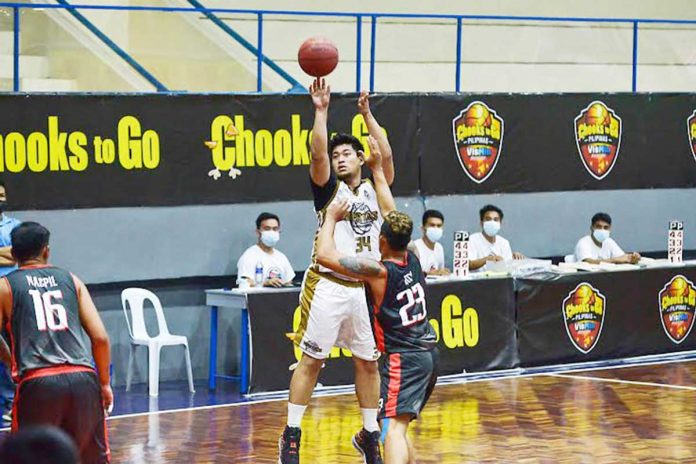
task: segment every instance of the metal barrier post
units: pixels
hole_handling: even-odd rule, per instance
[[[20,88],[19,59],[20,55],[20,16],[19,7],[14,7],[13,10],[14,33],[13,40],[14,38],[13,61],[13,92],[19,92]]]
[[[376,35],[376,28],[377,18],[374,14],[372,17],[371,30],[371,39],[370,62],[370,81],[369,90],[371,94],[374,90],[375,66]]]
[[[461,88],[461,55],[462,37],[461,39],[462,31],[462,18],[458,16],[457,21],[457,27],[456,50],[456,65],[455,88],[455,92],[459,92]]]
[[[638,38],[638,22],[634,20],[633,25],[633,47],[632,70],[632,92],[636,93],[637,89],[637,60]]]
[[[363,16],[359,15],[355,17],[357,21],[356,24],[356,92],[361,92],[361,51],[362,29],[362,17]]]
[[[263,54],[263,16],[262,12],[257,14],[258,19],[257,36],[257,92],[262,92],[262,76]]]

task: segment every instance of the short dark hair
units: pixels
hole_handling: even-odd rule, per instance
[[[390,248],[395,251],[404,251],[410,242],[413,228],[413,223],[411,219],[407,214],[397,211],[392,211],[387,214],[381,228],[381,233],[385,238]]]
[[[256,222],[256,229],[260,229],[262,222],[269,219],[275,219],[280,225],[280,221],[278,216],[272,213],[264,212],[257,217]]]
[[[50,234],[49,230],[37,222],[24,222],[11,231],[12,255],[20,262],[24,262],[39,256],[44,247],[49,244]]]
[[[51,426],[35,426],[19,430],[16,434],[10,435],[5,439],[0,448],[0,462],[19,464],[77,464],[79,460],[77,449],[71,438],[59,428]]]
[[[365,152],[364,147],[362,143],[354,136],[349,134],[343,133],[338,133],[331,138],[328,144],[328,154],[331,155],[337,146],[346,144],[351,145],[353,149],[357,152]]]
[[[609,224],[610,225],[612,224],[612,220],[609,214],[603,212],[599,212],[592,216],[591,225],[593,225],[599,221],[603,221]]]
[[[501,220],[503,219],[504,215],[501,209],[494,205],[490,204],[489,204],[480,209],[480,220],[483,221],[484,217],[487,212],[497,212],[499,215]]]
[[[425,211],[422,217],[422,225],[425,225],[428,219],[431,218],[437,218],[443,221],[444,224],[444,218],[443,214],[439,211],[430,209]]]

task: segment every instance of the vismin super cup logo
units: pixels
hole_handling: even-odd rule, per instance
[[[585,354],[589,353],[596,345],[602,329],[606,307],[606,297],[589,284],[582,282],[564,299],[562,309],[568,336],[576,349]]]
[[[674,343],[679,344],[688,336],[694,324],[694,315],[696,311],[696,289],[693,284],[685,277],[681,275],[677,275],[668,282],[660,292],[658,298],[661,322],[666,334]]]
[[[622,131],[622,122],[620,117],[602,101],[593,101],[575,118],[575,134],[577,147],[584,166],[595,179],[600,180],[607,176],[614,166],[619,153]]]
[[[458,159],[465,173],[476,183],[483,183],[493,173],[500,156],[504,132],[504,121],[496,112],[481,101],[473,101],[453,120],[453,137]]]
[[[689,145],[691,149],[692,154],[696,160],[696,109],[693,113],[687,120],[687,125],[689,140]]]

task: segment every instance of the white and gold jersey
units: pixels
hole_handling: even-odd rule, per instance
[[[358,187],[354,191],[345,183],[337,179],[333,173],[324,188],[312,184],[315,210],[318,220],[317,233],[323,222],[325,212],[329,204],[335,199],[347,199],[350,205],[350,212],[347,218],[336,225],[334,237],[337,250],[342,254],[348,256],[356,256],[380,260],[379,245],[379,236],[383,220],[378,204],[376,191],[371,179],[363,179]],[[348,277],[336,273],[316,263],[316,234],[312,254],[312,269],[322,273],[332,273],[337,277],[344,280],[354,280]]]

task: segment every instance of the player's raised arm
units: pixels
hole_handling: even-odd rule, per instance
[[[386,177],[383,166],[383,154],[375,138],[369,135],[367,142],[370,150],[370,156],[366,159],[366,163],[371,170],[379,207],[383,217],[396,209],[395,202]]]
[[[328,151],[328,110],[330,98],[330,88],[323,78],[316,78],[308,89],[315,109],[315,115],[311,143],[310,177],[317,186],[323,187],[329,181],[331,170],[331,166]]]
[[[349,205],[346,200],[337,200],[329,205],[317,241],[317,260],[319,264],[341,274],[370,283],[384,279],[386,275],[386,270],[380,262],[372,259],[344,256],[335,247],[334,234],[336,223],[342,220],[348,215]]]
[[[358,101],[358,110],[363,117],[367,126],[369,135],[376,140],[382,154],[382,158],[381,162],[388,186],[392,184],[395,176],[392,152],[387,136],[370,110],[369,101],[369,93],[363,89],[360,94]]]

